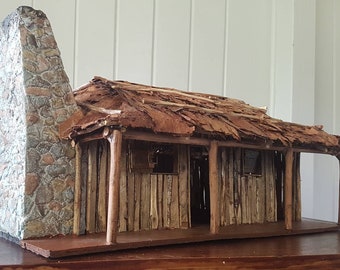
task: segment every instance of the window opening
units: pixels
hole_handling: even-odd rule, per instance
[[[248,175],[262,175],[262,164],[261,160],[262,160],[261,156],[261,152],[257,150],[244,149],[243,152],[243,174]]]
[[[177,147],[172,144],[165,144],[157,143],[142,141],[132,141],[129,143],[130,163],[130,171],[134,172],[155,173],[178,173],[178,166],[177,162],[178,158],[178,154]]]

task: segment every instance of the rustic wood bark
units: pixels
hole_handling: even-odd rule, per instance
[[[163,193],[163,176],[162,174],[158,174],[157,177],[157,202],[158,220],[158,229],[163,228],[164,225],[163,220],[163,198],[164,200]]]
[[[241,223],[244,224],[248,223],[248,214],[249,206],[247,202],[247,198],[248,192],[247,188],[248,188],[247,182],[248,182],[246,177],[242,176],[241,176],[240,180],[240,184],[241,190],[240,189],[241,207],[242,205],[241,212]]]
[[[81,147],[78,142],[75,147],[75,177],[74,198],[74,211],[73,230],[73,234],[78,235],[80,234],[80,228],[81,208],[81,169],[82,151]]]
[[[250,192],[249,197],[249,203],[251,207],[251,217],[250,222],[253,223],[259,223],[259,202],[257,199],[258,194],[256,182],[257,182],[257,178],[256,176],[252,176],[249,180],[249,188]]]
[[[88,156],[88,174],[87,191],[86,224],[86,231],[90,233],[95,232],[96,230],[95,224],[97,196],[97,176],[98,178],[97,171],[97,141],[89,143]]]
[[[141,229],[144,230],[148,230],[150,226],[150,178],[150,174],[143,173],[142,175],[141,192],[141,196],[140,200],[141,204],[140,203],[141,215]]]
[[[108,149],[107,142],[105,141],[100,141],[99,166],[98,190],[98,195],[97,218],[98,218],[97,225],[97,232],[102,232],[106,231],[106,227],[107,223],[106,224],[107,212],[107,196],[106,191],[107,183],[108,161]]]
[[[171,214],[170,216],[171,218],[170,223],[170,227],[173,228],[179,228],[179,223],[180,219],[179,212],[179,185],[178,180],[179,182],[178,175],[173,175],[172,178],[172,185],[171,204],[170,210]]]
[[[233,170],[234,186],[234,200],[235,222],[237,224],[241,224],[242,222],[242,213],[241,192],[241,151],[240,147],[235,149],[234,166]]]
[[[179,227],[182,228],[189,228],[189,203],[190,199],[189,194],[189,179],[190,181],[189,171],[188,167],[189,161],[188,147],[185,145],[179,145],[178,149],[179,167],[179,218],[180,216]]]
[[[264,223],[265,221],[265,181],[263,176],[258,178],[256,183],[257,189],[257,195],[256,193],[258,208],[258,222],[260,223]]]
[[[271,222],[275,222],[277,219],[276,195],[276,189],[274,175],[274,167],[273,160],[274,156],[272,151],[267,151],[263,153],[264,157],[263,159],[265,167],[264,168],[265,182],[266,188],[265,186],[266,198],[266,221]]]
[[[158,207],[157,194],[158,188],[157,175],[153,174],[151,174],[151,187],[150,206],[150,212],[151,228],[153,229],[157,229],[159,225],[158,222],[159,219],[158,214]]]
[[[127,231],[128,203],[127,192],[128,194],[127,171],[127,165],[126,148],[127,148],[125,139],[122,142],[122,152],[120,162],[120,186],[119,207],[119,230],[120,232]]]
[[[171,228],[171,207],[172,189],[172,182],[173,180],[171,175],[166,175],[164,179],[165,180],[164,187],[165,187],[164,191],[164,195],[166,199],[166,201],[164,205],[165,207],[165,212],[164,210],[165,216],[164,215],[165,220],[165,227],[167,228]]]
[[[222,147],[220,156],[221,156],[220,164],[218,173],[221,177],[220,198],[220,226],[224,226],[228,225],[227,220],[229,221],[229,212],[227,209],[227,190],[226,186],[228,181],[228,169],[227,152],[225,148],[223,148]]]
[[[286,164],[285,171],[285,227],[288,231],[292,229],[292,179],[293,159],[293,152],[291,148],[289,148],[286,153],[285,156],[285,166]]]
[[[119,208],[120,169],[121,148],[122,144],[122,133],[118,130],[114,130],[112,134],[108,138],[110,145],[110,163],[109,186],[108,210],[106,241],[109,244],[116,242],[118,222]]]
[[[136,205],[135,204],[135,180],[134,173],[130,172],[128,172],[127,175],[128,194],[128,231],[134,231],[134,225],[135,209]]]
[[[134,200],[134,206],[135,204],[134,213],[134,231],[139,231],[141,227],[141,221],[140,223],[141,217],[141,188],[142,178],[141,174],[137,173],[135,173],[134,176],[135,187]]]
[[[234,149],[230,147],[228,155],[229,156],[228,161],[228,171],[227,188],[226,186],[227,192],[227,203],[229,214],[229,220],[228,224],[235,224],[236,222],[235,212],[234,189],[235,188],[234,183]]]
[[[220,224],[219,221],[219,205],[218,182],[218,170],[217,165],[218,145],[217,141],[212,141],[210,145],[209,152],[209,176],[210,198],[210,231],[213,235],[214,234],[218,233]]]

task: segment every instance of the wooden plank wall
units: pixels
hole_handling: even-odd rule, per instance
[[[167,228],[190,228],[190,200],[189,177],[189,159],[188,146],[182,145],[178,146],[179,160],[178,174],[160,174],[129,172],[128,167],[128,158],[127,143],[123,139],[121,162],[121,169],[119,209],[119,231],[134,231]],[[81,172],[82,182],[81,195],[82,207],[80,233],[85,233],[102,232],[106,231],[107,213],[108,183],[109,165],[110,155],[108,142],[104,140],[86,143],[82,145],[82,164]]]
[[[245,224],[256,223],[273,222],[277,220],[276,206],[277,202],[276,198],[275,171],[273,160],[274,152],[263,152],[262,157],[262,176],[250,175],[242,175],[241,168],[241,150],[232,148],[221,148],[220,154],[221,158],[219,169],[220,179],[220,196],[221,200],[220,215],[220,222],[221,226],[226,226],[232,224]]]
[[[190,201],[190,190],[189,186],[190,174],[189,161],[190,157],[188,146],[178,145],[179,161],[178,174],[159,174],[136,172],[129,172],[128,167],[128,158],[127,143],[123,141],[122,149],[119,212],[119,231],[133,231],[168,228],[190,228],[191,224]],[[274,162],[274,151],[268,151],[262,152],[262,175],[241,175],[241,150],[234,148],[221,148],[219,152],[220,159],[218,164],[220,205],[220,225],[225,226],[233,224],[242,224],[272,222],[277,221],[277,189],[276,182],[277,174]],[[103,140],[82,144],[82,167],[81,171],[82,183],[82,197],[80,233],[89,232],[101,232],[106,231],[107,203],[107,180],[110,154],[107,141]],[[301,201],[300,154],[294,154],[293,179],[293,220],[297,221],[301,220]]]
[[[128,167],[128,157],[122,158],[122,172],[121,176],[120,205],[119,231],[134,231],[167,228],[189,228],[190,224],[190,204],[188,164],[188,150],[187,146],[179,146],[179,174],[160,174],[136,172],[129,172]],[[123,152],[128,153],[123,148]]]

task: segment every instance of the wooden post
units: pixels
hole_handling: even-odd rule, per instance
[[[293,172],[292,173],[293,165],[293,151],[290,147],[286,152],[285,157],[285,229],[290,230],[292,229],[292,182],[293,176],[292,178]]]
[[[119,201],[120,167],[120,163],[122,140],[122,133],[118,130],[114,130],[112,134],[107,138],[110,144],[110,162],[109,183],[108,206],[107,230],[106,235],[106,240],[107,244],[111,244],[116,242],[117,232],[118,227],[119,205]]]
[[[75,147],[75,176],[74,197],[74,211],[73,228],[73,232],[76,236],[80,234],[80,226],[81,206],[81,166],[82,150],[78,142]]]
[[[214,234],[218,233],[219,229],[219,201],[218,203],[219,198],[218,193],[219,195],[218,188],[218,164],[217,159],[218,149],[218,145],[217,141],[212,141],[210,145],[209,154],[209,176],[210,198],[210,231],[213,235]]]
[[[88,154],[88,168],[87,187],[87,191],[86,214],[86,232],[91,233],[96,232],[96,211],[97,189],[97,182],[98,178],[97,169],[97,163],[98,141],[93,141],[89,143]]]

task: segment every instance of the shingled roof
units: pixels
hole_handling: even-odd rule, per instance
[[[264,109],[251,106],[240,100],[200,93],[188,92],[167,88],[162,88],[121,81],[112,81],[96,76],[92,81],[74,92],[75,99],[81,109],[67,120],[60,126],[60,137],[72,139],[93,132],[106,126],[112,126],[147,130],[157,133],[164,133],[169,135],[212,138],[220,140],[234,140],[240,142],[266,142],[281,146],[290,146],[311,149],[316,149],[335,154],[339,153],[339,137],[327,133],[319,126],[307,126],[275,119],[267,115]]]

